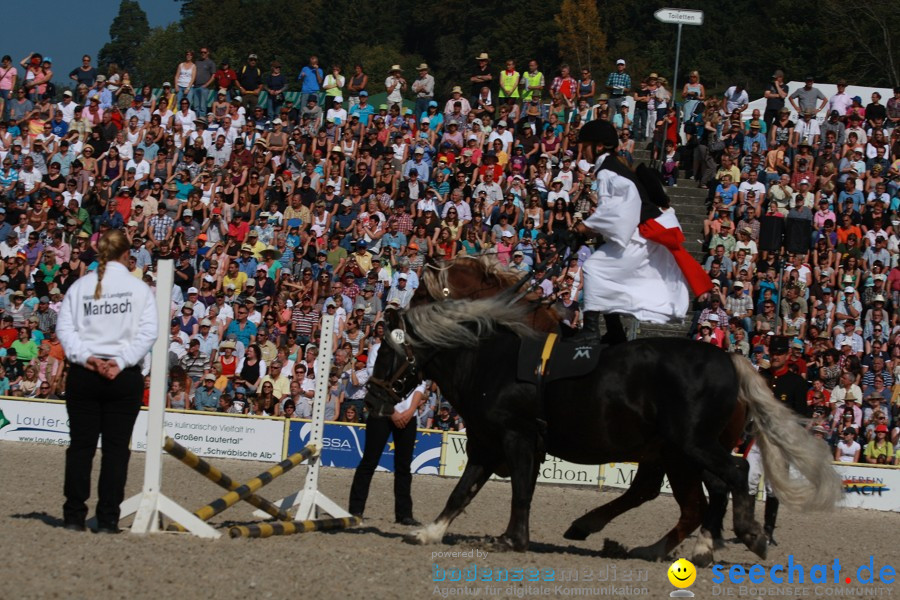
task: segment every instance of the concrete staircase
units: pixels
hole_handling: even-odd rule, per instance
[[[671,204],[675,211],[684,232],[685,240],[685,247],[701,264],[706,259],[702,249],[703,227],[703,220],[707,217],[706,202],[708,190],[698,188],[695,181],[687,179],[679,179],[676,187],[666,188]],[[637,337],[682,337],[687,335],[694,310],[689,310],[683,324],[661,325],[642,323],[638,326]],[[650,153],[646,150],[636,150],[635,155],[635,162],[650,163]]]

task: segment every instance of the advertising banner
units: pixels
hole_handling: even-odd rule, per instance
[[[598,486],[600,479],[600,465],[582,465],[568,462],[549,455],[539,468],[538,483],[590,485]],[[465,433],[451,433],[446,433],[446,450],[445,448],[443,475],[457,477],[461,476],[467,461],[466,449],[467,439]]]
[[[286,445],[288,455],[301,450],[309,441],[312,425],[307,421],[292,419],[286,427],[284,419],[251,417],[189,411],[167,411],[165,415],[165,433],[202,457],[278,462],[285,457],[285,435],[289,435]],[[55,401],[0,398],[0,441],[17,441],[63,446],[69,445],[68,419],[64,402]],[[844,492],[841,507],[900,512],[900,468],[872,465],[834,464],[842,479]],[[412,466],[413,473],[459,477],[466,465],[466,433],[430,431],[418,431]],[[572,464],[549,455],[540,468],[538,481],[544,483],[604,486],[621,489],[630,487],[637,469],[636,463],[612,463],[601,466]],[[322,465],[354,469],[361,459],[365,442],[365,427],[360,425],[330,423],[325,426],[322,456]],[[132,450],[146,451],[147,412],[142,410],[135,425],[132,441]],[[380,460],[378,470],[393,471],[393,443],[389,441]],[[672,493],[667,478],[663,483],[662,492]]]
[[[855,466],[840,464],[836,464],[835,469],[841,475],[844,493],[840,506],[848,507],[900,512],[900,469],[887,467],[879,468],[873,465],[867,466]]]
[[[602,486],[620,489],[625,489],[631,486],[638,467],[638,463],[610,463],[604,466],[603,475]],[[667,477],[665,477],[660,491],[671,495],[672,491]]]
[[[64,402],[36,401],[17,400],[0,398],[0,441],[18,441],[52,445],[69,446],[69,435],[68,416]]]
[[[321,465],[355,469],[361,460],[365,444],[365,428],[361,425],[328,423],[324,427],[323,446],[321,457]],[[418,431],[411,469],[414,474],[438,474],[443,436],[440,431]],[[312,429],[311,422],[304,420],[291,420],[290,425],[287,453],[292,454],[299,451],[308,444]],[[389,440],[379,462],[378,470],[393,471],[393,441]]]
[[[198,455],[204,457],[279,462],[282,458],[284,435],[284,420],[279,418],[249,417],[212,413],[186,411],[166,411],[164,433]],[[132,450],[146,451],[147,411],[141,411],[136,422],[132,438]]]

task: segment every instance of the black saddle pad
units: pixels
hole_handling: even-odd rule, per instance
[[[548,334],[523,340],[520,348],[518,380],[538,384],[543,368],[543,383],[561,379],[583,376],[596,368],[600,354],[609,345],[597,343],[588,344],[564,340],[557,336],[553,341],[548,358],[545,363],[543,356],[548,343]]]

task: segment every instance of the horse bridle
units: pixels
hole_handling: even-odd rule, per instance
[[[391,340],[403,349],[407,358],[387,380],[374,377],[370,378],[367,385],[376,387],[388,395],[394,404],[402,402],[404,398],[401,394],[403,394],[409,377],[416,378],[420,383],[422,379],[418,365],[408,338],[405,321],[401,316],[399,328],[390,332]],[[383,343],[390,343],[386,339]]]

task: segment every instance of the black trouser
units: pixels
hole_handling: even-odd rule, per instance
[[[766,108],[763,115],[763,120],[766,124],[767,128],[767,135],[771,135],[772,128],[774,124],[778,117],[779,111],[781,109],[770,109]]]
[[[66,403],[69,420],[71,442],[66,454],[64,489],[66,500],[63,509],[65,522],[83,523],[87,514],[86,502],[90,495],[92,462],[97,448],[98,438],[102,435],[102,456],[98,490],[98,502],[96,512],[99,525],[110,527],[117,526],[123,499],[130,453],[129,442],[143,398],[143,378],[139,367],[128,368],[111,381],[94,372],[73,364],[66,385]]]
[[[366,424],[366,434],[364,454],[355,472],[350,492],[349,513],[356,515],[363,515],[372,477],[389,437],[393,435],[394,445],[394,480],[395,518],[399,520],[413,516],[411,492],[411,465],[417,430],[415,417],[411,418],[407,426],[401,429],[396,427],[390,417],[380,417],[370,416]]]

